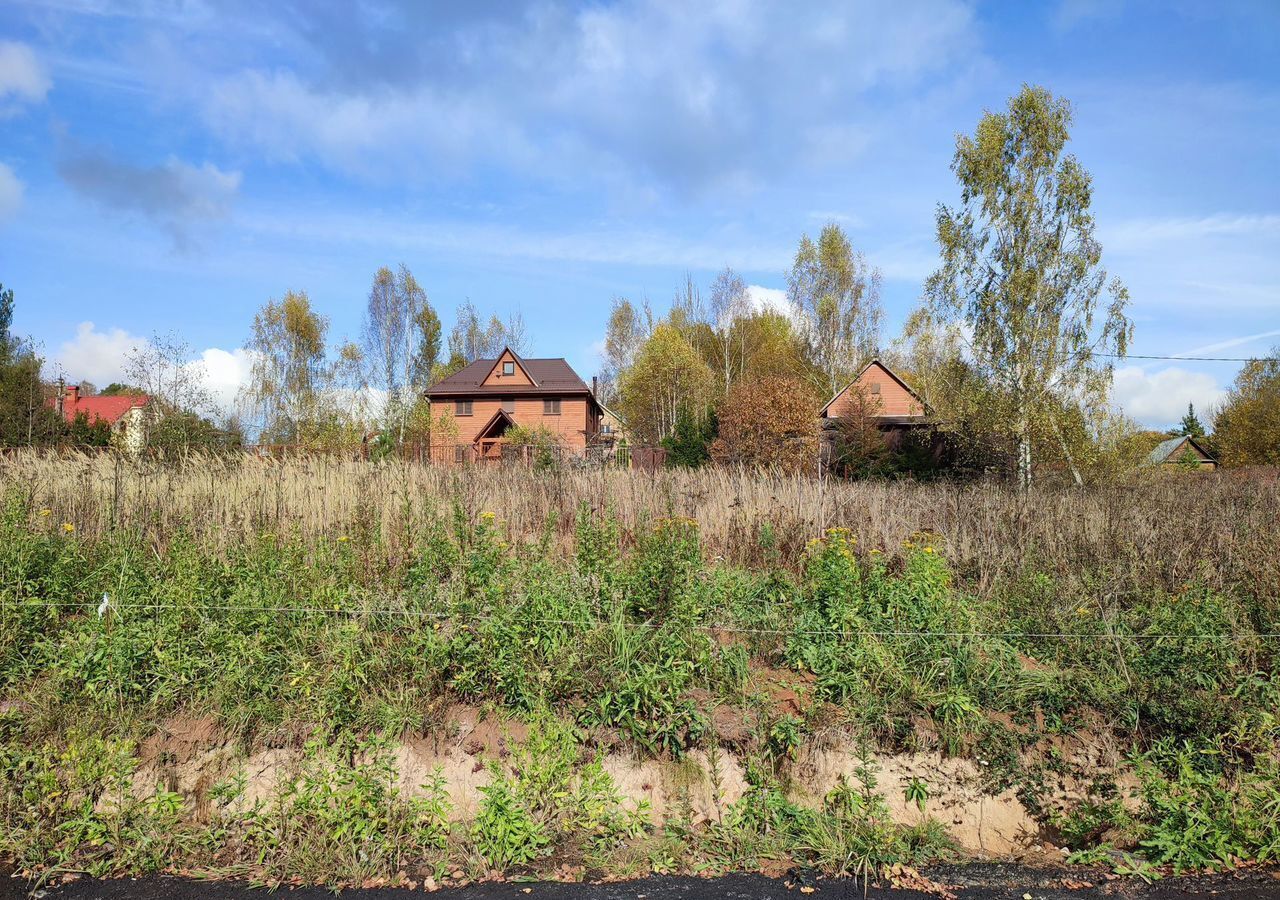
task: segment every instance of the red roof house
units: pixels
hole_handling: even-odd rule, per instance
[[[74,422],[78,415],[85,414],[91,424],[97,421],[106,422],[127,448],[133,450],[141,449],[143,438],[143,411],[150,402],[149,396],[141,394],[125,394],[105,396],[82,396],[78,385],[67,385],[60,396],[48,399],[47,405],[57,410],[68,423]]]

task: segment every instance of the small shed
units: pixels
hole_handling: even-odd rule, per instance
[[[1215,471],[1218,465],[1217,460],[1205,450],[1193,436],[1184,435],[1170,438],[1157,445],[1151,452],[1146,461],[1147,465],[1165,468],[1192,468],[1203,471]]]

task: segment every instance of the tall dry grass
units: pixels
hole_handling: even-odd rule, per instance
[[[180,529],[209,546],[222,549],[256,532],[334,534],[358,525],[379,529],[388,554],[402,554],[427,516],[449,515],[456,504],[469,516],[492,510],[517,541],[543,532],[550,524],[567,550],[580,504],[613,513],[627,534],[658,516],[685,516],[697,519],[707,553],[750,566],[771,560],[794,566],[808,539],[829,527],[847,527],[863,546],[893,550],[919,530],[941,534],[956,572],[972,588],[984,593],[998,583],[1011,584],[1027,568],[1105,592],[1150,588],[1173,590],[1197,580],[1263,597],[1280,597],[1280,486],[1276,480],[1176,475],[1093,490],[1044,488],[1023,495],[997,484],[845,483],[717,469],[664,471],[653,475],[618,471],[567,471],[536,473],[517,468],[453,469],[398,462],[373,463],[318,457],[282,460],[200,457],[165,463],[106,455],[58,456],[24,451],[0,458],[0,488],[28,499],[30,510],[51,510],[45,521],[73,523],[81,539],[95,540],[116,529],[128,529],[161,546]]]

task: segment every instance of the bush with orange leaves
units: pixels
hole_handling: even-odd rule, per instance
[[[741,381],[730,389],[719,409],[719,436],[709,449],[716,463],[738,465],[752,468],[774,468],[791,473],[814,472],[818,462],[819,434],[817,411],[819,401],[810,385],[800,379],[776,376]]]

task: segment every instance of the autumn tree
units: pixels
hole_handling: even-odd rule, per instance
[[[216,411],[216,405],[207,384],[207,372],[202,360],[198,358],[190,344],[174,332],[164,334],[156,333],[148,340],[136,345],[125,355],[124,372],[127,382],[151,400],[143,409],[143,426],[148,436],[147,445],[163,449],[178,449],[209,444],[213,426],[208,417]]]
[[[699,411],[706,408],[714,380],[714,375],[703,360],[673,325],[664,322],[657,325],[650,336],[637,350],[633,363],[623,374],[619,388],[621,412],[631,431],[645,441],[655,443],[671,435],[683,407]]]
[[[383,392],[385,399],[382,412],[383,428],[394,431],[396,442],[403,442],[406,429],[422,394],[430,384],[431,374],[438,362],[441,340],[441,325],[438,317],[430,305],[425,291],[405,265],[401,264],[396,274],[384,266],[374,276],[367,302],[362,335],[363,355],[371,375],[371,384]]]
[[[601,399],[608,404],[618,402],[622,377],[631,367],[640,348],[651,334],[653,327],[653,315],[646,302],[638,308],[626,298],[615,297],[612,302],[605,332],[600,387]]]
[[[327,345],[329,321],[313,309],[306,292],[288,291],[280,301],[269,300],[255,316],[247,348],[253,356],[250,378],[243,397],[261,420],[261,438],[269,442],[296,443],[317,446],[334,446],[358,441],[363,417],[363,358],[359,347],[349,342],[342,344],[330,360]]]
[[[485,321],[471,301],[467,300],[457,308],[454,326],[448,338],[448,347],[451,358],[463,359],[467,363],[480,359],[497,357],[506,346],[519,354],[526,352],[528,342],[527,331],[523,318],[519,313],[512,314],[505,322],[493,314]]]
[[[1214,439],[1222,463],[1227,466],[1280,465],[1280,346],[1274,347],[1269,358],[1251,360],[1243,365],[1214,420]]]
[[[818,392],[830,396],[846,384],[860,365],[877,353],[882,312],[880,300],[881,273],[868,264],[863,254],[855,250],[841,228],[832,222],[823,228],[816,243],[806,235],[802,236],[788,279],[787,295],[800,328],[805,352],[813,367]]]
[[[0,285],[0,446],[24,446],[53,444],[66,439],[68,430],[65,421],[45,402],[48,393],[42,378],[43,360],[30,343],[18,340],[10,333],[14,306],[14,292]]]
[[[740,382],[732,387],[718,410],[719,436],[710,448],[712,457],[717,463],[759,468],[773,468],[792,473],[813,473],[818,463],[818,421],[813,410],[818,400],[812,384],[793,377],[771,377],[749,382]]]
[[[750,299],[745,281],[730,268],[726,267],[713,281],[709,294],[708,309],[716,367],[722,382],[723,390],[727,392],[734,378],[743,372],[747,363],[749,331],[743,325],[752,312]]]
[[[12,289],[7,289],[0,282],[0,358],[7,354],[10,337],[14,304],[14,294]]]
[[[1092,179],[1075,158],[1065,152],[1071,121],[1070,105],[1041,88],[1027,87],[1009,101],[1007,113],[986,112],[973,136],[960,135],[952,166],[962,189],[959,207],[940,206],[935,219],[942,266],[926,281],[925,292],[929,314],[943,324],[963,325],[969,359],[983,382],[992,386],[984,413],[986,429],[1007,434],[1015,447],[1015,469],[1020,486],[1030,486],[1033,472],[1033,447],[1044,434],[1057,438],[1077,482],[1081,480],[1057,412],[1072,405],[1104,409],[1112,378],[1111,355],[1124,355],[1133,329],[1125,313],[1129,294],[1118,280],[1107,281],[1090,209]]]

